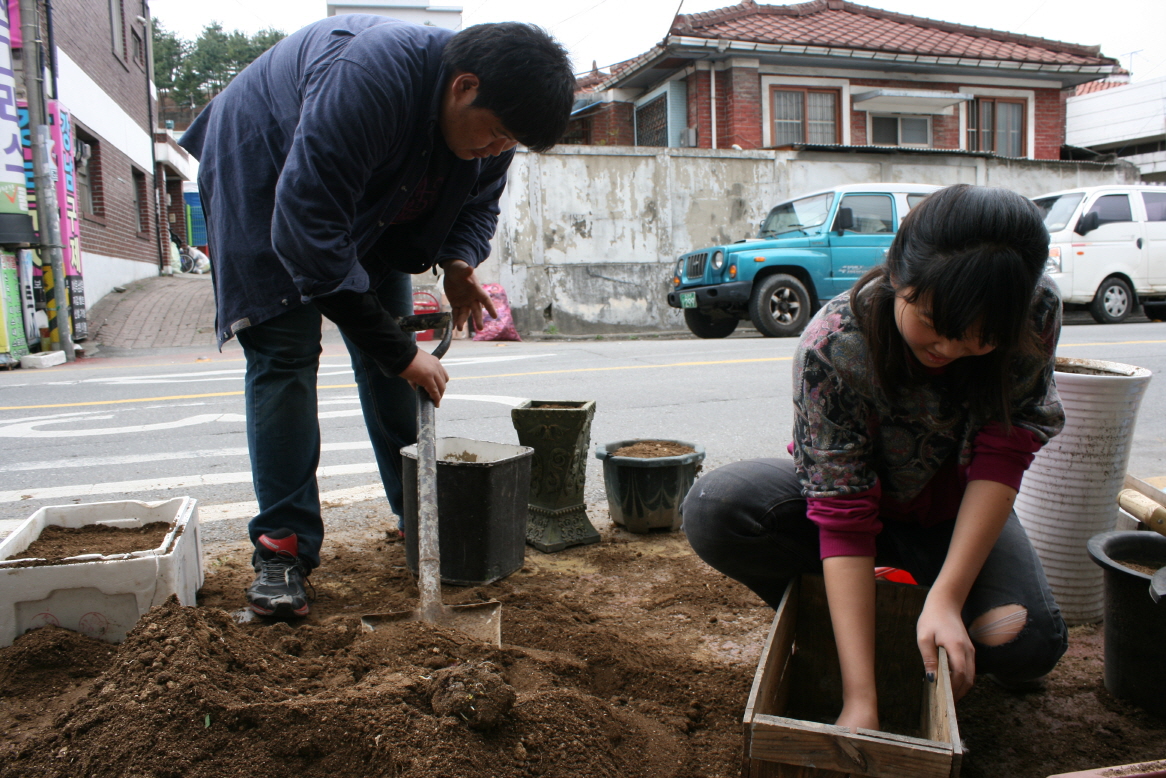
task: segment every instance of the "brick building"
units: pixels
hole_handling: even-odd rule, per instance
[[[892,13],[842,0],[820,0],[794,5],[762,5],[746,0],[740,4],[704,13],[676,16],[666,37],[657,47],[602,74],[596,69],[582,79],[571,130],[571,141],[599,145],[692,146],[702,148],[862,147],[869,146],[976,151],[1032,159],[1059,159],[1064,141],[1065,89],[1122,72],[1117,61],[1090,47]]]
[[[73,149],[82,270],[87,304],[92,305],[117,285],[169,271],[168,226],[183,236],[186,228],[180,215],[182,181],[192,178],[193,160],[162,130],[156,129],[157,95],[152,82],[150,42],[150,13],[147,0],[53,0],[50,6],[40,0],[40,25],[51,76],[46,82],[46,97],[55,98],[70,113],[75,133]]]

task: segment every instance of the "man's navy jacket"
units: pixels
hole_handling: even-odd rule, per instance
[[[440,57],[452,31],[369,15],[345,15],[318,21],[283,40],[243,70],[201,113],[179,142],[200,161],[198,181],[205,211],[214,270],[219,346],[241,329],[268,320],[311,298],[343,290],[363,292],[376,287],[390,269],[419,274],[440,260],[458,258],[475,267],[489,255],[512,150],[497,157],[467,161],[455,159],[433,212],[409,230],[409,245],[401,247],[396,233],[377,244],[424,175],[436,144],[443,144],[438,121],[445,76]]]

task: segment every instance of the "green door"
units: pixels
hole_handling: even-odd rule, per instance
[[[892,196],[888,194],[846,194],[840,201],[834,224],[839,225],[843,209],[849,209],[851,226],[843,230],[833,229],[829,236],[831,259],[831,278],[833,295],[847,290],[869,269],[883,261],[894,236],[894,206]]]

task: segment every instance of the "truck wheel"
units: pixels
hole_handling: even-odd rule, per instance
[[[1136,305],[1136,299],[1128,284],[1119,277],[1114,276],[1106,279],[1100,286],[1090,306],[1090,312],[1095,321],[1102,324],[1119,323],[1125,321],[1133,311]]]
[[[703,339],[717,339],[726,337],[736,330],[738,319],[731,316],[722,316],[714,317],[694,309],[684,309],[685,322],[689,330],[696,336]]]
[[[792,337],[800,333],[811,316],[811,306],[808,292],[803,284],[795,277],[785,274],[774,274],[767,277],[754,287],[749,306],[750,319],[758,331],[767,337]]]

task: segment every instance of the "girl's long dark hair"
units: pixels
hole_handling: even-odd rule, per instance
[[[1036,353],[1039,343],[1031,318],[1035,289],[1047,261],[1049,237],[1038,208],[1029,200],[1009,190],[960,184],[936,191],[924,199],[903,220],[884,263],[865,274],[851,289],[852,308],[869,345],[877,375],[885,391],[893,396],[898,389],[933,379],[920,365],[899,332],[893,316],[897,289],[908,302],[925,304],[936,332],[949,339],[962,339],[978,328],[981,342],[996,346],[988,355],[959,358],[945,370],[943,385],[955,388],[958,400],[967,401],[973,411],[1010,427],[1010,396],[1013,383],[1012,366],[1016,355]]]

